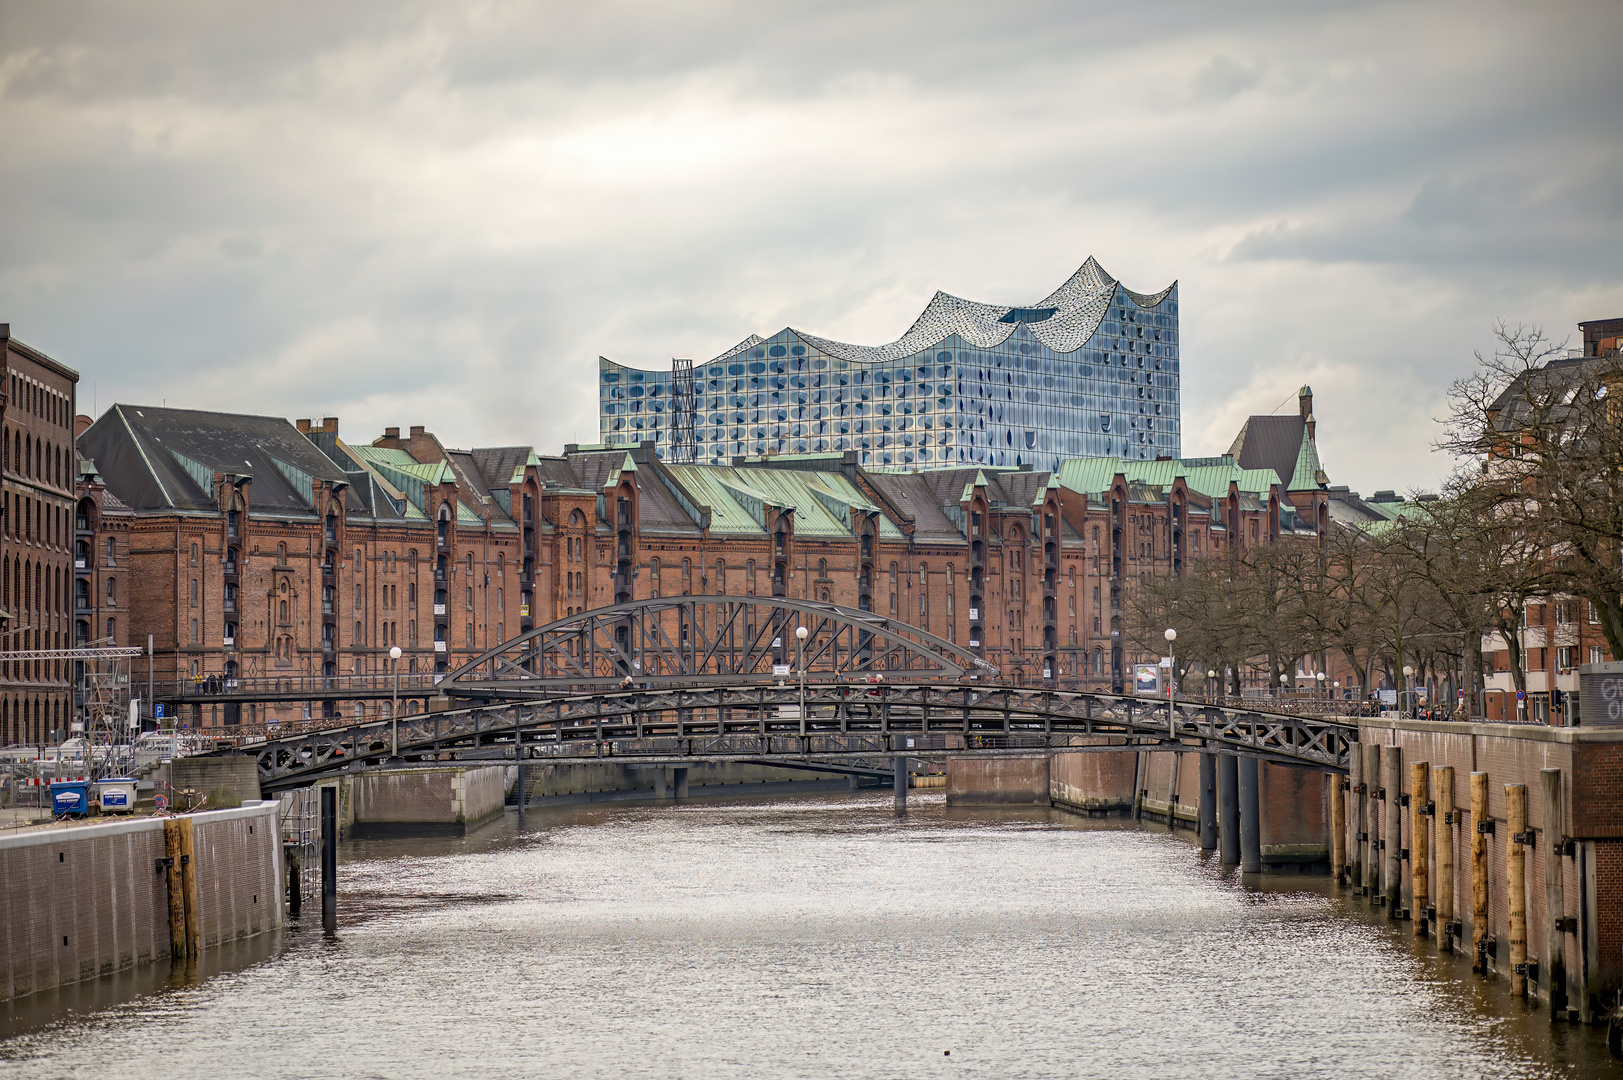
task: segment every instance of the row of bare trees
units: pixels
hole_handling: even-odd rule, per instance
[[[1480,715],[1484,635],[1497,633],[1509,652],[1516,687],[1527,688],[1519,631],[1528,602],[1565,596],[1592,605],[1613,657],[1623,657],[1623,396],[1623,366],[1616,357],[1570,358],[1535,328],[1498,326],[1499,348],[1450,389],[1451,408],[1437,449],[1452,455],[1457,466],[1440,495],[1410,501],[1397,521],[1332,527],[1323,539],[1296,538],[1244,547],[1193,562],[1178,579],[1139,579],[1123,601],[1126,643],[1150,653],[1164,649],[1163,630],[1176,628],[1178,653],[1190,660],[1190,676],[1215,668],[1237,694],[1246,678],[1273,686],[1300,668],[1321,672],[1330,653],[1339,656],[1362,689],[1383,681],[1404,689],[1406,665],[1420,685],[1436,680],[1465,690],[1472,710]]]

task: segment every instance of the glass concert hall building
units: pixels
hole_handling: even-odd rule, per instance
[[[735,456],[856,451],[864,466],[925,468],[978,464],[1056,469],[1064,458],[1102,456],[1150,459],[1181,456],[1177,286],[1145,295],[1123,288],[1091,257],[1071,278],[1043,300],[1024,308],[983,304],[938,292],[905,335],[886,346],[861,346],[825,339],[788,328],[765,340],[755,334],[709,362],[674,361],[670,371],[639,370],[600,357],[601,442],[616,446],[652,441],[661,459],[726,464]]]

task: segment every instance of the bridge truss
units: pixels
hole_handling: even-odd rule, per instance
[[[818,683],[876,674],[910,681],[957,680],[970,675],[995,678],[999,670],[969,651],[909,624],[829,603],[782,597],[714,595],[655,598],[588,610],[544,625],[491,649],[448,676],[440,690],[458,698],[508,699],[620,687],[628,677],[639,688],[668,688],[768,678],[787,673]]]
[[[644,764],[713,760],[853,762],[879,755],[934,758],[1050,753],[1167,750],[1252,755],[1285,764],[1345,773],[1357,726],[1343,719],[1275,714],[1181,701],[1172,709],[1151,699],[1030,689],[922,683],[823,682],[807,686],[802,711],[799,686],[785,682],[603,691],[402,717],[397,726],[376,721],[245,743],[238,749],[255,754],[262,786],[267,790],[298,787],[346,769],[438,761],[505,761],[540,759],[556,762],[613,759]],[[399,757],[391,757],[392,738],[398,733]]]

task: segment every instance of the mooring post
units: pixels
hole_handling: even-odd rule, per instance
[[[1562,850],[1565,833],[1561,781],[1561,771],[1557,769],[1541,769],[1540,776],[1543,799],[1543,842],[1545,862],[1546,897],[1546,943],[1544,951],[1544,980],[1547,990],[1552,1020],[1565,1018],[1567,1007],[1565,909]]]
[[[1333,878],[1339,886],[1345,879],[1347,850],[1345,820],[1345,801],[1342,789],[1343,781],[1339,774],[1327,773],[1325,775],[1329,783],[1331,796],[1329,804],[1330,809],[1331,865]]]
[[[1218,777],[1218,800],[1220,843],[1220,865],[1237,866],[1241,860],[1239,783],[1238,778],[1238,756],[1230,754],[1218,755],[1217,767]]]
[[[1402,917],[1402,796],[1403,792],[1402,747],[1389,745],[1382,749],[1384,771],[1383,780],[1385,799],[1385,829],[1383,843],[1383,891],[1389,918],[1394,919]]]
[[[1525,877],[1525,840],[1527,836],[1527,793],[1525,785],[1509,784],[1505,786],[1507,830],[1505,839],[1509,936],[1510,990],[1514,997],[1525,997],[1527,990],[1527,895]]]
[[[322,849],[321,862],[322,894],[322,915],[324,929],[331,932],[336,930],[337,893],[337,840],[338,836],[337,785],[328,785],[321,788],[320,816]]]
[[[515,744],[517,768],[518,815],[520,827],[524,825],[527,798],[525,761],[526,751],[523,741],[522,727],[515,726]]]
[[[172,818],[164,821],[165,853],[167,864],[168,903],[172,961],[185,961],[188,949],[186,930],[186,909],[183,879],[182,819]]]
[[[182,817],[180,821],[181,863],[181,876],[185,905],[184,925],[188,955],[194,959],[200,956],[202,944],[198,873],[198,864],[195,848],[194,821],[189,817]]]
[[[1134,787],[1132,798],[1132,817],[1135,822],[1141,820],[1143,797],[1143,791],[1147,774],[1146,755],[1142,752],[1135,752],[1134,756],[1135,762]]]
[[[1424,937],[1428,929],[1427,910],[1430,904],[1429,885],[1429,852],[1427,818],[1430,811],[1429,786],[1430,769],[1429,762],[1410,762],[1411,833],[1410,861],[1412,886],[1410,907],[1415,937]]]
[[[1252,873],[1261,872],[1259,765],[1258,757],[1252,755],[1242,755],[1238,762],[1238,787],[1242,872]]]
[[[1488,934],[1488,912],[1489,908],[1487,830],[1492,824],[1488,814],[1488,775],[1484,772],[1472,772],[1470,776],[1470,784],[1472,835],[1472,888],[1473,900],[1472,923],[1472,938],[1474,949],[1473,969],[1487,975],[1486,945]]]
[[[1370,898],[1372,903],[1378,903],[1380,895],[1379,884],[1380,865],[1379,856],[1379,819],[1381,774],[1380,769],[1380,745],[1373,743],[1363,746],[1363,767],[1367,796],[1365,800],[1365,816],[1360,826],[1364,837],[1362,842],[1363,872],[1362,884],[1364,895]]]
[[[908,760],[905,756],[897,755],[894,759],[893,773],[894,791],[894,806],[896,814],[902,814],[906,813],[908,782]]]
[[[1349,778],[1351,801],[1347,822],[1349,859],[1350,863],[1347,882],[1359,896],[1363,894],[1363,852],[1362,835],[1365,816],[1366,784],[1364,770],[1364,751],[1361,744],[1354,743],[1349,746]]]
[[[1435,874],[1430,891],[1436,906],[1438,927],[1436,936],[1438,951],[1451,952],[1454,947],[1453,925],[1455,921],[1455,825],[1457,821],[1454,794],[1454,771],[1452,766],[1441,766],[1436,769],[1436,805],[1435,809],[1437,854]]]
[[[1218,847],[1217,807],[1217,756],[1209,752],[1199,754],[1199,804],[1200,845],[1203,850],[1212,850]]]

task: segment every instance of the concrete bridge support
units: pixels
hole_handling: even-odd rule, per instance
[[[908,759],[904,756],[897,756],[894,760],[894,806],[896,814],[906,814],[907,795],[909,780]]]
[[[1241,856],[1240,861],[1241,872],[1254,873],[1262,871],[1260,805],[1259,762],[1254,755],[1239,756],[1237,765]]]
[[[1217,778],[1221,864],[1227,866],[1239,865],[1241,859],[1240,826],[1240,804],[1238,786],[1238,758],[1233,755],[1220,755],[1217,761]]]
[[[1216,849],[1218,845],[1217,804],[1217,759],[1215,754],[1203,753],[1199,755],[1199,769],[1198,818],[1201,849],[1206,850]]]

